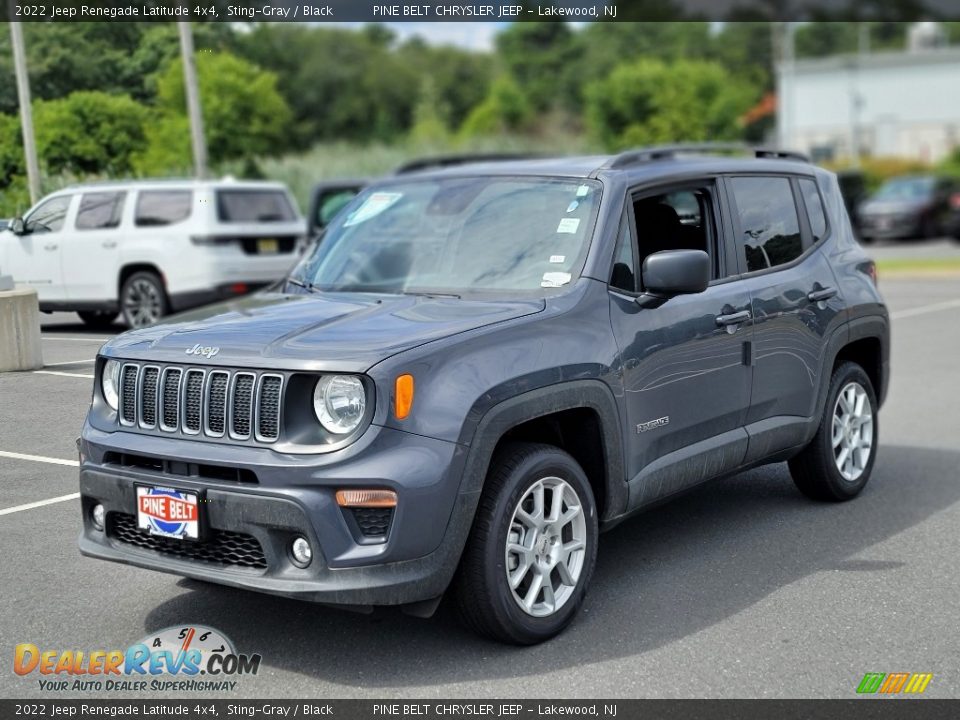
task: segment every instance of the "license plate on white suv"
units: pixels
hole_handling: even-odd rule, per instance
[[[197,540],[200,536],[199,495],[168,487],[146,486],[137,486],[137,526],[153,535],[178,539]]]

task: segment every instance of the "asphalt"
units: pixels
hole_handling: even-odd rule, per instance
[[[564,635],[538,648],[516,649],[478,639],[460,626],[449,606],[427,621],[384,610],[368,616],[224,588],[81,557],[75,546],[81,522],[76,498],[27,509],[17,507],[77,492],[76,467],[3,454],[13,452],[70,463],[91,391],[92,361],[106,334],[87,331],[73,315],[50,315],[43,322],[44,373],[0,374],[0,698],[43,697],[35,675],[21,679],[11,671],[14,644],[29,642],[46,649],[119,649],[167,626],[198,622],[222,630],[242,652],[262,654],[261,673],[241,680],[234,697],[414,698],[739,697],[852,697],[865,672],[933,672],[926,696],[953,697],[960,688],[960,580],[955,559],[960,555],[960,373],[960,278],[880,280],[894,318],[891,391],[880,417],[880,449],[872,481],[858,500],[840,505],[816,504],[798,495],[783,464],[769,466],[712,484],[620,526],[601,537],[598,567],[582,613]]]

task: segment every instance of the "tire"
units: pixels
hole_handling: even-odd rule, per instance
[[[934,216],[929,216],[922,221],[921,230],[921,239],[934,239],[940,236],[941,232],[940,231],[939,224]]]
[[[455,582],[456,601],[464,623],[478,634],[509,644],[532,645],[553,638],[573,620],[582,603],[596,563],[598,524],[596,507],[589,481],[578,463],[565,452],[551,445],[516,443],[499,450],[493,459]],[[507,579],[510,571],[518,580],[515,592]],[[558,514],[552,500],[557,493],[562,500]],[[522,553],[508,550],[508,545],[526,547]],[[538,494],[543,512],[538,514],[536,504]],[[548,522],[569,516],[562,524]],[[539,576],[541,589],[533,590]],[[569,515],[577,505],[580,513]]]
[[[860,366],[851,362],[845,362],[833,374],[818,431],[811,443],[788,463],[791,475],[799,490],[812,499],[826,501],[844,501],[852,499],[860,493],[869,480],[876,457],[878,430],[876,395],[870,379]],[[864,404],[858,418],[857,411],[862,398]],[[852,404],[853,412],[846,411]]]
[[[114,311],[84,311],[77,313],[82,321],[89,327],[97,329],[106,329],[110,328],[117,317],[118,313]]]
[[[124,322],[132,329],[146,327],[154,323],[167,314],[169,309],[169,304],[163,284],[160,278],[156,273],[148,271],[140,271],[132,274],[124,282],[121,289],[120,298],[121,310]]]

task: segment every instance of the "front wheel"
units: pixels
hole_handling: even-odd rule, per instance
[[[878,432],[876,395],[870,379],[859,365],[849,362],[841,365],[833,374],[819,429],[810,444],[789,462],[789,469],[797,487],[807,496],[817,500],[840,501],[851,499],[859,494],[869,480],[876,456]]]
[[[149,326],[156,322],[166,314],[168,309],[168,303],[166,293],[160,277],[153,272],[141,271],[133,274],[125,280],[121,289],[121,304],[123,319],[129,327],[134,329]]]
[[[574,618],[584,598],[596,562],[598,527],[596,507],[590,484],[578,463],[564,451],[549,445],[518,443],[509,445],[495,456],[480,500],[477,515],[463,555],[456,585],[457,605],[466,624],[481,634],[506,643],[530,645],[544,641],[560,633]]]

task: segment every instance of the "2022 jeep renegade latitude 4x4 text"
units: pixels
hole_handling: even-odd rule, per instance
[[[561,632],[578,611],[595,568],[599,530],[702,482],[766,463],[787,461],[799,490],[817,500],[848,500],[864,489],[877,454],[877,416],[888,382],[888,313],[876,287],[875,267],[854,240],[835,177],[786,152],[752,151],[749,156],[691,154],[688,148],[659,148],[603,157],[528,160],[470,165],[391,178],[360,193],[279,288],[120,335],[104,346],[98,359],[93,400],[80,440],[84,554],[199,579],[317,602],[356,606],[399,605],[425,616],[449,590],[471,628],[506,642],[533,644]]]

